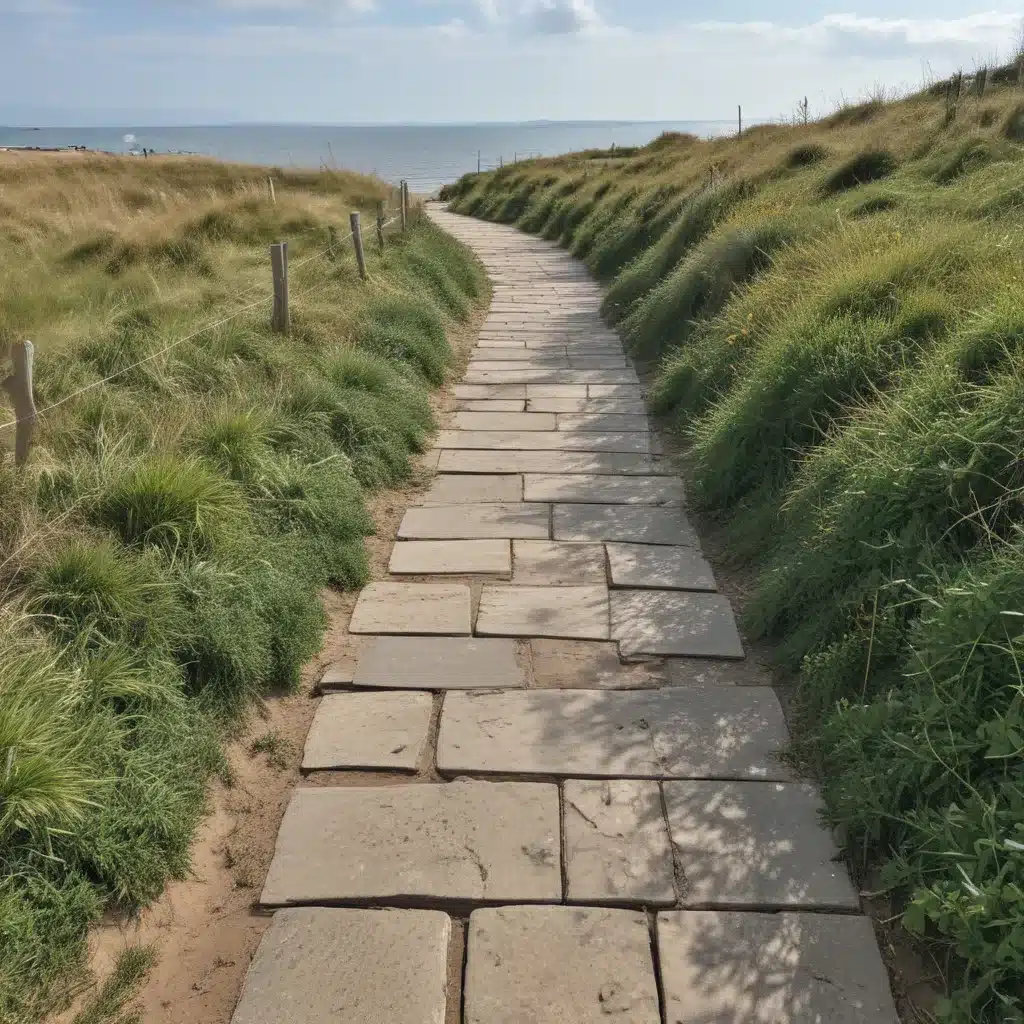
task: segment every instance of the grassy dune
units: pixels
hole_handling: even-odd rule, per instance
[[[256,698],[297,684],[302,664],[318,651],[326,622],[318,594],[325,585],[359,586],[368,572],[363,538],[374,531],[362,495],[403,481],[434,426],[427,394],[444,379],[451,357],[446,331],[468,317],[486,290],[482,272],[460,245],[419,219],[406,236],[391,230],[383,256],[371,236],[376,202],[389,194],[382,182],[354,175],[274,172],[278,203],[270,203],[265,170],[197,160],[0,156],[0,347],[27,336],[37,344],[37,404],[45,410],[29,468],[16,473],[6,452],[0,460],[0,1021],[35,1022],[63,1005],[83,973],[86,927],[109,909],[131,910],[157,897],[168,879],[184,877],[209,778],[224,769],[220,744]],[[269,294],[269,242],[290,241],[293,332],[288,338],[270,334],[267,301],[210,330],[195,333]],[[350,243],[299,266],[348,231],[349,209],[364,211],[370,281],[359,282]]]
[[[900,101],[847,106],[812,124],[752,128],[738,138],[709,141],[669,134],[634,154],[584,153],[468,176],[449,190],[459,211],[519,225],[568,247],[608,284],[604,310],[636,356],[658,364],[653,405],[692,446],[694,501],[704,515],[720,523],[733,558],[756,569],[757,587],[746,613],[748,630],[774,643],[782,667],[794,673],[804,752],[821,773],[830,816],[856,869],[872,888],[885,889],[905,912],[902,922],[948,965],[950,998],[939,1009],[949,1021],[1006,1021],[1024,1018],[1024,540],[1024,96],[1013,69],[990,69],[985,82],[965,79],[959,97],[943,83]]]

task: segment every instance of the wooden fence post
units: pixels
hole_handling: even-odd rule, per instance
[[[376,225],[376,230],[378,246],[380,255],[383,256],[385,248],[384,226],[385,222],[385,205],[383,201],[377,202]]]
[[[361,231],[360,214],[357,210],[350,213],[350,222],[355,253],[358,268],[361,279],[365,281],[367,276]]]
[[[274,183],[273,178],[268,176],[269,190],[272,203],[276,204],[276,195]]]
[[[400,185],[400,201],[401,223],[401,229],[403,233],[407,231],[408,209],[408,189],[407,182],[403,179]]]
[[[742,106],[738,104],[738,135],[742,135],[743,126],[742,119]]]
[[[27,461],[37,419],[37,415],[33,392],[33,375],[34,345],[29,341],[13,343],[9,349],[14,370],[0,384],[9,395],[16,416],[15,466],[22,467]]]
[[[276,333],[288,334],[290,329],[289,312],[288,266],[288,242],[274,243],[270,248],[274,291],[272,322],[272,330]]]

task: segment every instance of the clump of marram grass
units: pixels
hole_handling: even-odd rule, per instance
[[[885,150],[873,149],[853,155],[828,174],[822,183],[822,192],[827,195],[832,195],[890,176],[896,167],[896,161],[892,154]]]
[[[544,211],[532,210],[522,223],[567,246],[610,279],[603,314],[620,323],[634,351],[662,360],[651,390],[651,405],[690,446],[694,498],[702,512],[721,521],[729,555],[755,574],[746,614],[748,630],[773,644],[780,668],[797,674],[795,710],[800,750],[821,773],[828,813],[866,887],[888,891],[911,934],[930,945],[947,969],[948,996],[936,1009],[944,1024],[999,1024],[1024,1012],[1022,985],[1024,790],[1021,774],[1022,555],[1020,550],[1024,409],[1024,190],[1019,182],[1024,132],[1015,66],[988,74],[984,102],[964,97],[950,119],[942,87],[894,103],[879,97],[840,110],[826,121],[674,146],[670,141],[598,172],[552,205],[548,200],[580,175],[584,162],[573,155],[517,172],[517,189],[544,179]],[[504,178],[483,174],[469,184],[456,206],[488,217],[507,198]],[[664,195],[659,211],[647,208],[644,197]]]
[[[310,175],[274,170],[278,204],[270,203],[265,169],[234,168],[203,161],[0,158],[0,228],[13,243],[1,251],[0,340],[30,336],[38,345],[36,392],[40,407],[61,403],[42,418],[27,472],[0,461],[0,1020],[29,1024],[62,1010],[85,973],[86,929],[106,912],[133,911],[158,896],[169,879],[188,877],[190,844],[205,811],[208,780],[224,767],[219,745],[257,699],[298,685],[303,667],[320,648],[327,621],[320,596],[326,585],[358,586],[367,578],[365,488],[404,481],[433,427],[428,390],[443,379],[451,358],[448,330],[470,313],[486,289],[479,266],[459,244],[418,219],[405,235],[390,235],[383,255],[367,245],[370,280],[361,283],[349,248],[304,263],[346,227],[349,208],[372,210],[387,188],[357,175]],[[208,331],[200,329],[269,292],[265,243],[280,237],[293,246],[293,332],[287,340],[270,333],[268,303]]]

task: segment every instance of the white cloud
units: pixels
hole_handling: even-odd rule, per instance
[[[568,35],[582,33],[604,27],[604,22],[594,7],[591,0],[534,0],[524,8],[523,13],[527,27],[537,33],[547,35]]]
[[[802,26],[781,26],[769,21],[735,22],[709,21],[680,27],[700,32],[726,36],[759,37],[767,46],[795,42],[845,54],[876,57],[939,49],[974,47],[977,51],[993,47],[1008,51],[1021,25],[1021,14],[992,11],[948,19],[926,19],[865,17],[853,14],[839,13],[827,15],[818,21]],[[985,52],[976,54],[983,57],[989,54]]]

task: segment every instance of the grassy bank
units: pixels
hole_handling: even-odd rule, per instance
[[[265,170],[190,160],[0,156],[0,348],[27,336],[37,344],[36,396],[43,415],[29,467],[18,473],[5,452],[0,470],[0,1021],[38,1021],[64,1004],[83,975],[86,929],[103,914],[142,906],[188,871],[190,842],[204,812],[206,783],[224,768],[220,744],[262,694],[296,685],[301,667],[319,649],[326,622],[318,595],[324,586],[356,587],[366,578],[364,537],[374,531],[362,495],[404,481],[433,426],[428,393],[444,379],[451,355],[445,331],[471,314],[486,285],[467,251],[423,220],[403,236],[391,230],[383,256],[368,236],[369,282],[359,282],[349,242],[318,258],[335,234],[347,236],[349,210],[362,208],[366,225],[388,188],[376,180],[342,173],[305,174],[274,171],[277,202],[270,202]],[[287,339],[269,331],[268,295],[270,242],[290,241],[293,331]]]
[[[757,586],[745,616],[749,632],[774,643],[782,668],[795,675],[802,748],[822,777],[829,815],[861,880],[890,893],[910,931],[932,946],[948,974],[950,997],[939,1009],[944,1019],[961,1022],[1020,1020],[1024,1014],[1024,648],[1024,99],[1014,67],[963,81],[960,93],[943,83],[902,100],[846,106],[818,123],[751,128],[738,138],[709,141],[669,134],[634,154],[585,153],[468,176],[449,190],[457,211],[520,225],[568,247],[609,285],[604,310],[637,357],[658,363],[653,405],[692,446],[694,504],[720,524],[733,558],[756,569]]]

